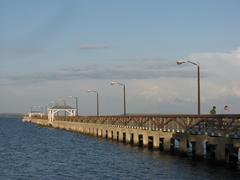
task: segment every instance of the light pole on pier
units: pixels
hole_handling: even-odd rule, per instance
[[[109,84],[113,85],[117,84],[118,85],[123,86],[123,91],[124,105],[124,116],[126,116],[126,99],[125,88],[125,84],[118,82],[113,81]]]
[[[67,96],[70,98],[74,98],[75,100],[75,104],[76,112],[76,116],[78,116],[78,97],[74,96]]]
[[[194,62],[190,61],[184,61],[178,60],[180,61],[175,62],[179,65],[186,63],[189,63],[195,66],[197,66],[197,70],[198,80],[198,88],[197,92],[198,96],[197,95],[198,103],[198,115],[202,114],[201,113],[200,108],[200,67],[199,63]]]
[[[99,116],[99,95],[97,90],[89,90],[86,92],[90,93],[91,92],[96,93],[96,94],[97,102],[96,100],[97,106],[97,116]]]

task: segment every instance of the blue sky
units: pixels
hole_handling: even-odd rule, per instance
[[[232,113],[238,113],[238,108],[240,104],[238,91],[240,86],[237,79],[239,62],[240,33],[240,0],[204,0],[200,1],[156,0],[147,1],[141,0],[123,1],[80,1],[68,0],[34,1],[0,0],[0,88],[0,112],[27,112],[30,106],[36,104],[47,105],[50,101],[65,98],[70,94],[77,96],[81,99],[80,104],[82,114],[94,114],[92,108],[95,99],[84,92],[89,88],[97,89],[102,92],[101,98],[102,106],[101,113],[106,114],[116,114],[121,113],[121,100],[119,88],[108,87],[111,80],[118,80],[127,84],[128,90],[128,112],[167,113],[195,113],[196,100],[195,95],[196,88],[194,67],[188,65],[179,67],[175,63],[178,58],[188,58],[201,64],[203,87],[202,85],[203,112],[207,113],[212,104],[219,106],[219,111],[226,104],[232,105]],[[187,88],[179,91],[179,87],[184,83]]]

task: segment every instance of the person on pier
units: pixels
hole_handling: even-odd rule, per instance
[[[229,114],[230,113],[230,109],[228,105],[225,105],[223,110],[223,114]]]
[[[216,115],[216,106],[213,106],[211,110],[210,111],[211,116],[212,115]]]

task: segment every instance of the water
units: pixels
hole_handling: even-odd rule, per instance
[[[226,166],[220,166],[202,161],[194,161],[190,159],[167,154],[162,154],[158,152],[114,142],[110,140],[101,139],[94,137],[85,136],[80,134],[49,128],[41,128],[35,125],[27,123],[23,123],[19,120],[13,119],[0,118],[0,179],[45,179],[116,179],[167,179],[181,179],[185,180],[187,179],[204,180],[208,179],[217,180],[226,179],[231,180],[240,178],[240,169]]]

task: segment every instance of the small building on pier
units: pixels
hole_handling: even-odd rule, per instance
[[[49,122],[53,122],[54,120],[54,118],[58,113],[63,112],[64,114],[64,116],[76,116],[76,108],[70,107],[72,106],[64,105],[57,105],[55,106],[54,106],[48,109],[48,118]]]
[[[43,112],[39,111],[30,111],[32,112],[28,113],[28,115],[30,118],[35,116],[39,117],[43,117]]]

